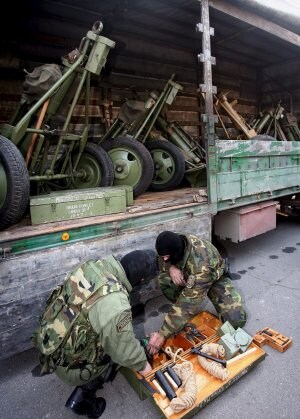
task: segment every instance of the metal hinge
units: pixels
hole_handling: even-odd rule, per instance
[[[0,246],[0,261],[3,260],[8,259],[11,255],[11,248],[9,247],[1,248]]]

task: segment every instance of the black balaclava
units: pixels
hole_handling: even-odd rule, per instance
[[[175,264],[181,260],[184,254],[185,246],[185,242],[184,237],[176,233],[169,231],[162,231],[158,236],[156,240],[156,249],[159,256],[163,256],[170,255],[168,262]]]
[[[158,275],[158,263],[155,250],[135,250],[125,255],[120,261],[121,264],[132,287],[139,285],[142,279],[151,279]]]

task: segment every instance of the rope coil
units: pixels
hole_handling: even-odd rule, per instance
[[[173,368],[176,374],[178,375],[182,382],[182,386],[185,390],[183,394],[171,400],[170,407],[175,414],[185,409],[192,407],[195,403],[197,392],[196,375],[193,370],[193,364],[189,361],[186,360],[179,355],[180,352],[184,352],[182,348],[180,348],[174,353],[170,347],[167,347],[165,350],[168,355],[173,358],[175,365]],[[179,359],[183,362],[181,364],[177,364],[175,361]]]
[[[223,367],[218,363],[214,361],[210,361],[202,356],[198,356],[198,361],[202,368],[206,370],[209,374],[223,381],[227,380],[229,376],[229,372],[228,369]],[[204,353],[220,358],[224,358],[225,354],[225,350],[223,346],[215,343],[211,343],[207,344],[204,344],[201,350]]]

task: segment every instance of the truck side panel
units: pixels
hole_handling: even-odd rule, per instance
[[[151,224],[147,223],[147,216],[143,216],[143,226],[136,228],[128,228],[122,231],[108,234],[97,239],[86,239],[77,242],[40,250],[27,251],[0,261],[1,269],[0,292],[0,305],[1,351],[0,358],[5,358],[31,347],[30,337],[37,323],[38,316],[40,315],[46,299],[52,289],[63,281],[67,273],[71,271],[75,266],[87,260],[99,259],[113,253],[118,259],[128,252],[137,249],[154,249],[155,239],[159,232],[167,229],[184,232],[192,232],[210,240],[211,224],[211,218],[208,205],[204,204],[186,208],[178,217],[169,221],[159,221],[159,213],[154,223],[150,213]],[[133,294],[134,304],[148,300],[160,294],[154,279],[150,283],[145,284]]]
[[[217,190],[218,198],[217,206],[218,211],[231,208],[272,199],[296,193],[300,191],[300,142],[266,141],[225,141],[223,140],[216,143],[216,157]]]

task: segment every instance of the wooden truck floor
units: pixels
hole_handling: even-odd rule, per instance
[[[150,213],[157,214],[179,208],[189,208],[189,206],[194,206],[198,203],[207,204],[207,195],[206,188],[192,188],[191,187],[164,192],[147,192],[134,200],[134,205],[127,207],[127,212],[108,215],[69,220],[36,225],[31,225],[30,216],[26,217],[19,223],[10,227],[4,231],[0,232],[0,248],[2,242],[11,241],[56,232],[75,229],[93,225],[116,222],[142,216]]]

